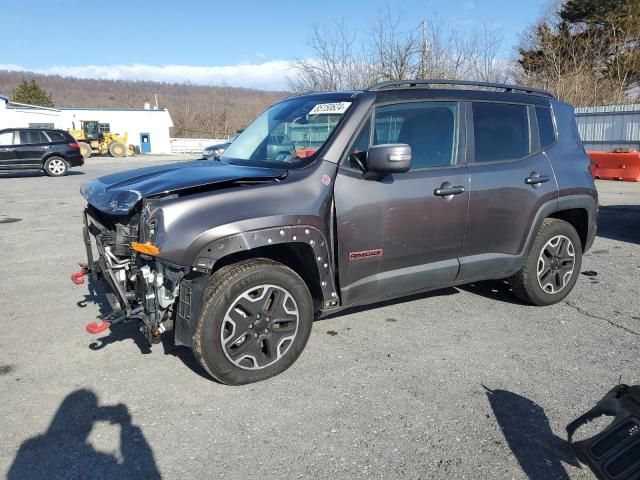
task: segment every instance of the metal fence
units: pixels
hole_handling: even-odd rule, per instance
[[[172,154],[198,153],[202,153],[203,149],[208,146],[222,143],[226,143],[227,139],[213,139],[191,138],[170,138],[171,150]]]
[[[576,121],[581,138],[587,151],[610,151],[621,148],[640,151],[640,104],[631,104],[629,105],[620,105],[578,108],[575,109]]]

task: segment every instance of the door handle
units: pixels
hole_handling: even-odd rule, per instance
[[[546,175],[541,175],[535,172],[532,172],[529,177],[525,178],[525,182],[526,184],[535,186],[549,181],[550,177]]]
[[[434,190],[433,195],[443,197],[449,197],[455,195],[461,194],[465,192],[465,188],[462,186],[451,186],[445,182],[441,187]]]

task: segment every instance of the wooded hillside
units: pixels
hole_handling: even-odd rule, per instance
[[[233,134],[239,129],[244,128],[267,107],[288,94],[284,92],[270,92],[250,89],[230,87],[203,86],[187,84],[160,83],[144,81],[100,80],[83,79],[18,72],[0,71],[0,93],[10,96],[23,78],[34,79],[51,97],[56,107],[143,108],[145,102],[149,102],[153,108],[157,97],[158,106],[169,110],[174,123],[171,136],[182,137],[220,138]]]

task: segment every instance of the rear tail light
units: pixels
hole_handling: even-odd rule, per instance
[[[79,150],[79,146],[78,143],[74,142],[70,142],[72,143],[69,143],[69,147],[71,147],[73,149]]]

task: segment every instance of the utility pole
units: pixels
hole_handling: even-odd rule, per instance
[[[428,37],[428,28],[426,20],[423,20],[422,25],[422,35],[421,58],[421,62],[420,75],[422,79],[427,78],[428,72],[427,74],[428,67],[430,48]]]

